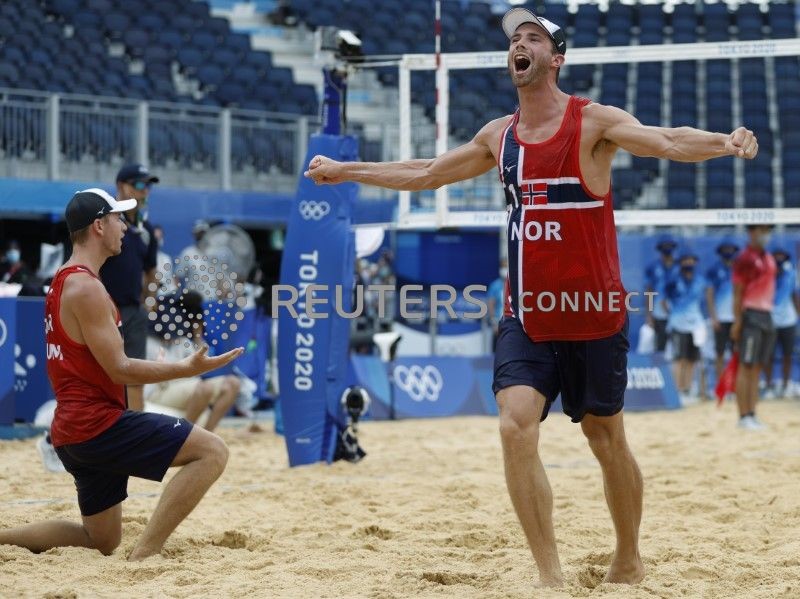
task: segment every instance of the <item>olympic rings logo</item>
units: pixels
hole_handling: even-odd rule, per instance
[[[320,220],[330,213],[330,206],[328,202],[324,201],[320,202],[312,201],[301,201],[299,204],[299,212],[304,220]]]
[[[402,365],[397,365],[393,372],[393,378],[398,387],[407,393],[413,401],[420,402],[424,400],[434,402],[438,400],[440,392],[443,387],[443,379],[440,372],[435,366],[429,365],[423,367],[416,365],[409,367]]]

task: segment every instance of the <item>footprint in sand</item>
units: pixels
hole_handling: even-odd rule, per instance
[[[211,543],[214,545],[234,549],[242,549],[246,548],[249,536],[246,534],[236,530],[229,530],[224,532],[222,536],[216,539]]]
[[[462,573],[440,572],[424,572],[421,577],[424,580],[446,586],[458,584],[473,584],[478,578],[476,574]]]
[[[607,567],[595,565],[591,565],[581,569],[578,573],[578,582],[583,586],[590,589],[594,589],[601,584],[607,571]]]
[[[54,591],[48,592],[43,595],[43,599],[78,599],[78,594],[76,591],[69,589],[65,590]]]
[[[357,538],[374,537],[383,540],[388,540],[393,538],[394,534],[392,531],[382,528],[377,525],[371,525],[358,529],[352,535]]]

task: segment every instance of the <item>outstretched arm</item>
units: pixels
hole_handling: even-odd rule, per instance
[[[758,151],[757,139],[750,130],[741,127],[729,134],[713,133],[689,127],[666,128],[642,125],[635,117],[617,107],[597,105],[593,113],[602,128],[602,138],[637,156],[662,158],[682,162],[697,162],[724,156],[735,156],[747,159],[754,159]]]
[[[360,162],[340,162],[318,155],[311,159],[308,170],[304,173],[306,177],[313,179],[316,184],[336,184],[349,181],[399,190],[417,191],[427,189],[434,189],[447,184],[476,177],[490,170],[496,164],[491,149],[491,144],[499,142],[499,128],[505,119],[498,119],[484,126],[470,142],[447,152],[434,159],[422,159],[405,161],[372,163]]]
[[[118,384],[135,385],[160,382],[176,378],[195,376],[223,366],[239,356],[244,349],[237,348],[219,356],[207,357],[208,346],[204,346],[191,356],[176,363],[170,363],[135,359],[127,357],[124,352],[124,343],[112,316],[110,303],[102,283],[87,276],[74,275],[67,280],[62,297],[62,310],[66,307],[80,331],[81,339],[74,339],[87,345],[94,357],[114,383]]]

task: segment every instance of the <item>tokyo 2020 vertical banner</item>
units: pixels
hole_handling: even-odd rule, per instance
[[[294,305],[296,316],[283,306],[278,309],[278,364],[281,410],[290,466],[332,460],[335,449],[339,399],[344,389],[347,372],[350,321],[338,315],[334,307],[338,285],[344,309],[349,311],[352,298],[355,254],[350,212],[358,189],[354,183],[318,186],[301,175],[297,193],[289,219],[281,267],[280,283],[298,290],[300,299]],[[318,153],[343,162],[357,159],[358,146],[354,137],[319,134],[311,137],[303,171],[307,168],[311,158]],[[327,304],[313,306],[313,312],[326,314],[325,319],[306,316],[305,291],[309,285],[327,285],[328,292],[315,292],[314,299],[325,299]]]

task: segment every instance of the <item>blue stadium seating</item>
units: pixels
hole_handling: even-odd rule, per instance
[[[248,36],[231,31],[228,20],[210,15],[208,3],[190,0],[3,0],[0,4],[0,85],[178,101],[315,114],[319,104],[314,88],[296,84],[289,69],[275,68],[268,52],[252,50]],[[780,151],[783,162],[797,163],[800,150],[800,66],[796,57],[774,58],[774,86],[779,130],[772,136],[768,102],[768,68],[763,59],[741,59],[734,79],[729,61],[706,61],[705,70],[694,63],[674,63],[668,90],[663,89],[663,65],[658,63],[634,65],[566,66],[561,77],[562,90],[583,94],[597,94],[603,103],[625,107],[632,93],[634,111],[643,123],[662,123],[662,103],[669,92],[672,124],[696,124],[699,112],[705,112],[707,128],[727,132],[732,126],[732,81],[738,79],[741,113],[760,137],[761,155],[745,169],[749,203],[757,206],[775,187],[764,185],[774,153]],[[564,3],[536,0],[525,5],[565,27],[570,47],[726,40],[796,37],[796,3],[769,2],[764,12],[754,3],[732,8],[722,2],[677,4],[669,15],[660,4],[628,5],[612,0],[606,13],[596,5],[582,5],[572,13]],[[292,9],[308,26],[335,25],[352,29],[363,39],[365,52],[377,54],[432,51],[433,5],[427,0],[288,0]],[[517,100],[507,76],[476,71],[454,74],[451,83],[451,133],[468,138],[485,119],[513,112]],[[499,18],[486,3],[443,2],[444,51],[504,50],[509,45],[499,26]],[[151,150],[164,160],[195,144],[194,159],[204,161],[203,154],[216,152],[207,134],[166,127],[155,135]],[[627,206],[660,169],[655,159],[634,158],[632,168],[616,171],[617,201]],[[697,197],[693,176],[671,166],[666,170],[669,205],[693,205]],[[707,205],[722,205],[732,199],[732,166],[716,169],[706,170]],[[73,151],[120,151],[120,135],[75,120],[70,126],[84,128],[93,148]],[[274,137],[258,164],[281,168],[295,159],[281,136]],[[433,116],[433,74],[414,73],[413,97]],[[175,71],[200,81],[199,98],[179,97],[172,80]],[[239,144],[234,147],[234,162],[259,167],[245,156],[254,148]],[[396,86],[396,68],[378,70],[380,81]],[[122,42],[125,55],[112,58],[108,43]],[[129,63],[136,58],[144,62],[144,74],[132,74]],[[705,97],[705,105],[698,111],[698,99]]]

